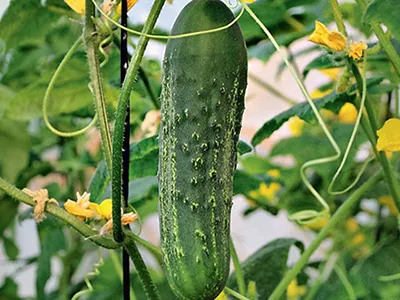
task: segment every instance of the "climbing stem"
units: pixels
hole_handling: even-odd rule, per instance
[[[128,235],[124,240],[123,244],[124,248],[128,253],[136,269],[140,279],[143,285],[144,290],[149,300],[153,300],[160,299],[157,289],[155,285],[141,256],[134,239],[130,238]]]
[[[140,64],[149,40],[146,36],[142,35],[139,39],[135,53],[131,60],[121,91],[118,103],[114,128],[112,154],[112,162],[113,166],[112,171],[112,195],[113,207],[112,211],[114,239],[118,242],[122,242],[124,237],[121,224],[121,203],[122,197],[121,193],[122,173],[122,153],[124,129],[124,124],[126,112],[134,82],[136,78]],[[154,27],[165,1],[166,0],[156,0],[153,5],[142,32],[146,34],[151,33]]]
[[[343,36],[347,37],[347,33],[343,19],[340,9],[339,4],[337,0],[330,0],[330,2],[335,20],[336,23],[339,31]]]
[[[92,18],[95,16],[95,8],[91,0],[85,0],[85,12],[84,41],[87,54],[92,91],[94,98],[94,103],[99,122],[99,125],[101,136],[104,154],[108,170],[111,174],[112,166],[111,153],[112,153],[110,129],[108,122],[103,84],[100,69],[100,64],[98,52],[99,46],[99,36]]]
[[[377,184],[382,178],[381,171],[370,178],[365,182],[355,191],[349,197],[338,209],[324,228],[319,232],[317,236],[310,245],[303,253],[300,258],[293,267],[289,270],[271,295],[269,300],[277,300],[281,298],[290,282],[297,276],[308,262],[311,256],[339,223],[343,222],[352,209],[360,200],[364,194],[366,192]]]
[[[235,269],[235,273],[238,286],[239,290],[239,293],[243,295],[246,293],[246,288],[243,271],[241,267],[239,259],[232,239],[231,237],[230,242],[230,251],[233,263]]]

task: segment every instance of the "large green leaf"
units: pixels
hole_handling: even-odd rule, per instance
[[[7,48],[13,48],[22,45],[39,45],[43,43],[46,35],[49,31],[51,31],[57,20],[60,16],[58,14],[51,12],[47,7],[43,7],[40,0],[11,0],[10,4],[0,21],[0,38],[6,42]]]
[[[29,156],[30,139],[27,130],[27,124],[25,123],[9,121],[3,118],[0,122],[0,147],[1,151],[0,160],[0,175],[7,180],[14,183],[19,172],[27,165]]]
[[[310,105],[306,102],[302,102],[279,114],[264,124],[255,134],[252,139],[252,145],[255,146],[261,143],[265,139],[269,137],[272,133],[278,129],[293,116],[297,116],[301,119],[312,124],[317,121],[316,117]],[[330,94],[314,101],[314,103],[318,110],[323,108],[331,111],[335,113],[339,113],[341,106],[347,102],[354,103],[356,97],[355,94],[346,94],[348,93],[338,94],[335,91]],[[367,81],[367,86],[371,87],[375,86],[381,82],[383,78],[373,78]],[[353,86],[350,91],[354,91],[355,86]]]
[[[385,24],[392,32],[396,38],[396,39],[400,41],[400,19],[398,15],[399,9],[399,0],[373,0],[369,5],[364,16],[364,21],[369,22],[372,20]]]
[[[264,246],[253,254],[245,261],[241,264],[243,271],[246,285],[246,287],[251,280],[255,282],[259,300],[267,300],[274,289],[279,283],[287,270],[287,262],[289,250],[292,245],[296,245],[302,252],[304,246],[298,241],[294,239],[277,239]],[[227,286],[231,287],[232,289],[237,290],[237,285],[235,273],[232,273],[228,280]]]
[[[7,256],[11,261],[15,261],[17,258],[19,253],[19,249],[14,239],[4,236],[2,236],[3,243],[3,247]]]
[[[3,116],[5,111],[11,100],[14,96],[14,92],[12,90],[5,86],[0,84],[0,120]]]

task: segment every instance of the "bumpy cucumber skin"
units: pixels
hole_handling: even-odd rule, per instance
[[[244,97],[247,84],[247,52],[243,36],[239,26],[236,24],[228,29],[220,32],[168,41],[164,62],[163,89],[161,99],[162,122],[160,133],[160,149],[159,174],[161,247],[164,266],[170,286],[179,299],[214,299],[224,288],[229,272],[229,261],[230,215],[232,203],[233,176],[237,162],[237,147],[244,107]],[[218,0],[194,0],[183,9],[173,27],[172,35],[216,28],[227,24],[234,19],[232,12],[225,4]]]

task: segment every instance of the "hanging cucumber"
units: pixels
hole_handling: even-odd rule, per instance
[[[214,299],[224,288],[229,271],[230,254],[229,248],[233,177],[237,162],[237,147],[244,106],[244,97],[247,84],[247,53],[243,36],[238,24],[218,32],[178,39],[169,40],[165,52],[163,87],[161,100],[162,124],[160,136],[159,179],[161,243],[164,267],[171,287],[177,296],[182,299]],[[173,27],[172,35],[213,29],[226,25],[234,19],[232,12],[224,3],[218,0],[194,0],[183,9]]]

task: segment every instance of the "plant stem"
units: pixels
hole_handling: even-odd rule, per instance
[[[105,248],[111,249],[115,249],[120,247],[120,245],[116,243],[111,239],[106,237],[101,237],[98,232],[93,230],[83,222],[79,220],[73,215],[69,213],[65,210],[53,204],[47,204],[45,211],[48,213],[53,215],[64,222],[69,225],[82,235],[96,244]],[[0,190],[2,190],[6,193],[13,198],[30,206],[35,206],[34,200],[29,196],[17,188],[10,184],[0,177]]]
[[[286,96],[277,89],[257,76],[251,73],[249,73],[249,78],[276,96],[283,100],[288,104],[291,106],[298,104],[298,102]]]
[[[389,59],[392,63],[395,70],[399,77],[400,75],[400,58],[390,40],[390,37],[387,35],[385,33],[378,22],[371,20],[369,24],[373,32],[374,32],[378,39],[382,47],[385,51]],[[356,1],[360,6],[363,12],[366,10],[367,4],[365,0],[356,0]]]
[[[241,267],[239,259],[233,242],[232,238],[230,238],[230,251],[233,263],[235,269],[235,273],[238,286],[239,290],[239,293],[243,295],[246,294],[246,288],[243,271]]]
[[[149,251],[151,252],[160,264],[162,260],[161,253],[160,249],[149,242],[143,239],[137,235],[129,231],[126,231],[125,234],[127,238],[131,238],[132,239]]]
[[[126,249],[134,264],[138,273],[140,279],[143,285],[144,290],[149,300],[153,300],[160,299],[155,285],[152,280],[145,263],[142,258],[134,240],[130,238],[126,238],[123,243],[124,249]]]
[[[339,4],[337,0],[330,0],[330,2],[333,12],[335,20],[336,23],[339,31],[342,35],[346,37],[348,36],[346,30],[342,15],[340,9]]]
[[[393,91],[394,93],[394,98],[395,102],[394,105],[394,116],[395,118],[399,118],[400,116],[400,106],[399,108],[400,104],[400,100],[399,89],[397,88]]]
[[[375,151],[373,152],[378,153],[377,161],[378,160],[382,166],[388,186],[390,192],[396,204],[397,208],[400,208],[400,186],[393,169],[390,164],[385,152],[383,151],[379,152]],[[374,135],[371,141],[372,147],[376,149],[376,144],[377,138],[376,133],[379,127],[376,118],[374,109],[367,97],[367,101],[365,102],[365,106],[373,133]],[[356,65],[351,61],[351,68],[357,82],[357,86],[359,90],[362,89],[362,79],[359,71]]]
[[[117,251],[111,250],[109,253],[111,259],[113,263],[114,267],[121,282],[123,282],[123,270],[118,256],[116,252]],[[137,299],[134,293],[132,288],[130,288],[130,291],[129,296],[131,300],[135,300]]]
[[[225,287],[224,290],[224,292],[231,295],[240,300],[249,300],[248,298],[237,292],[227,287]]]
[[[317,236],[310,245],[303,253],[300,258],[294,266],[289,270],[276,288],[270,296],[269,300],[277,300],[281,298],[290,282],[297,276],[307,263],[311,256],[334,228],[341,222],[343,222],[354,206],[361,199],[365,192],[376,185],[382,178],[381,171],[370,178],[359,187],[356,191],[352,193],[346,201],[341,205],[325,227],[321,230]]]
[[[85,0],[85,15],[84,38],[88,60],[89,70],[95,106],[98,117],[101,136],[104,154],[107,165],[108,171],[111,175],[112,166],[112,162],[111,158],[112,156],[111,137],[106,108],[104,91],[102,77],[101,77],[99,57],[98,55],[99,41],[98,33],[92,19],[95,15],[95,8],[91,0]]]
[[[135,53],[131,60],[121,91],[117,107],[116,118],[114,129],[113,144],[113,151],[112,155],[113,160],[112,179],[112,193],[113,207],[112,214],[114,239],[118,242],[122,242],[124,238],[121,223],[121,201],[122,161],[122,150],[124,130],[124,124],[126,111],[135,79],[137,75],[139,67],[149,40],[146,36],[142,35],[139,39]],[[165,1],[166,0],[155,0],[145,24],[142,33],[151,33],[154,27]]]

